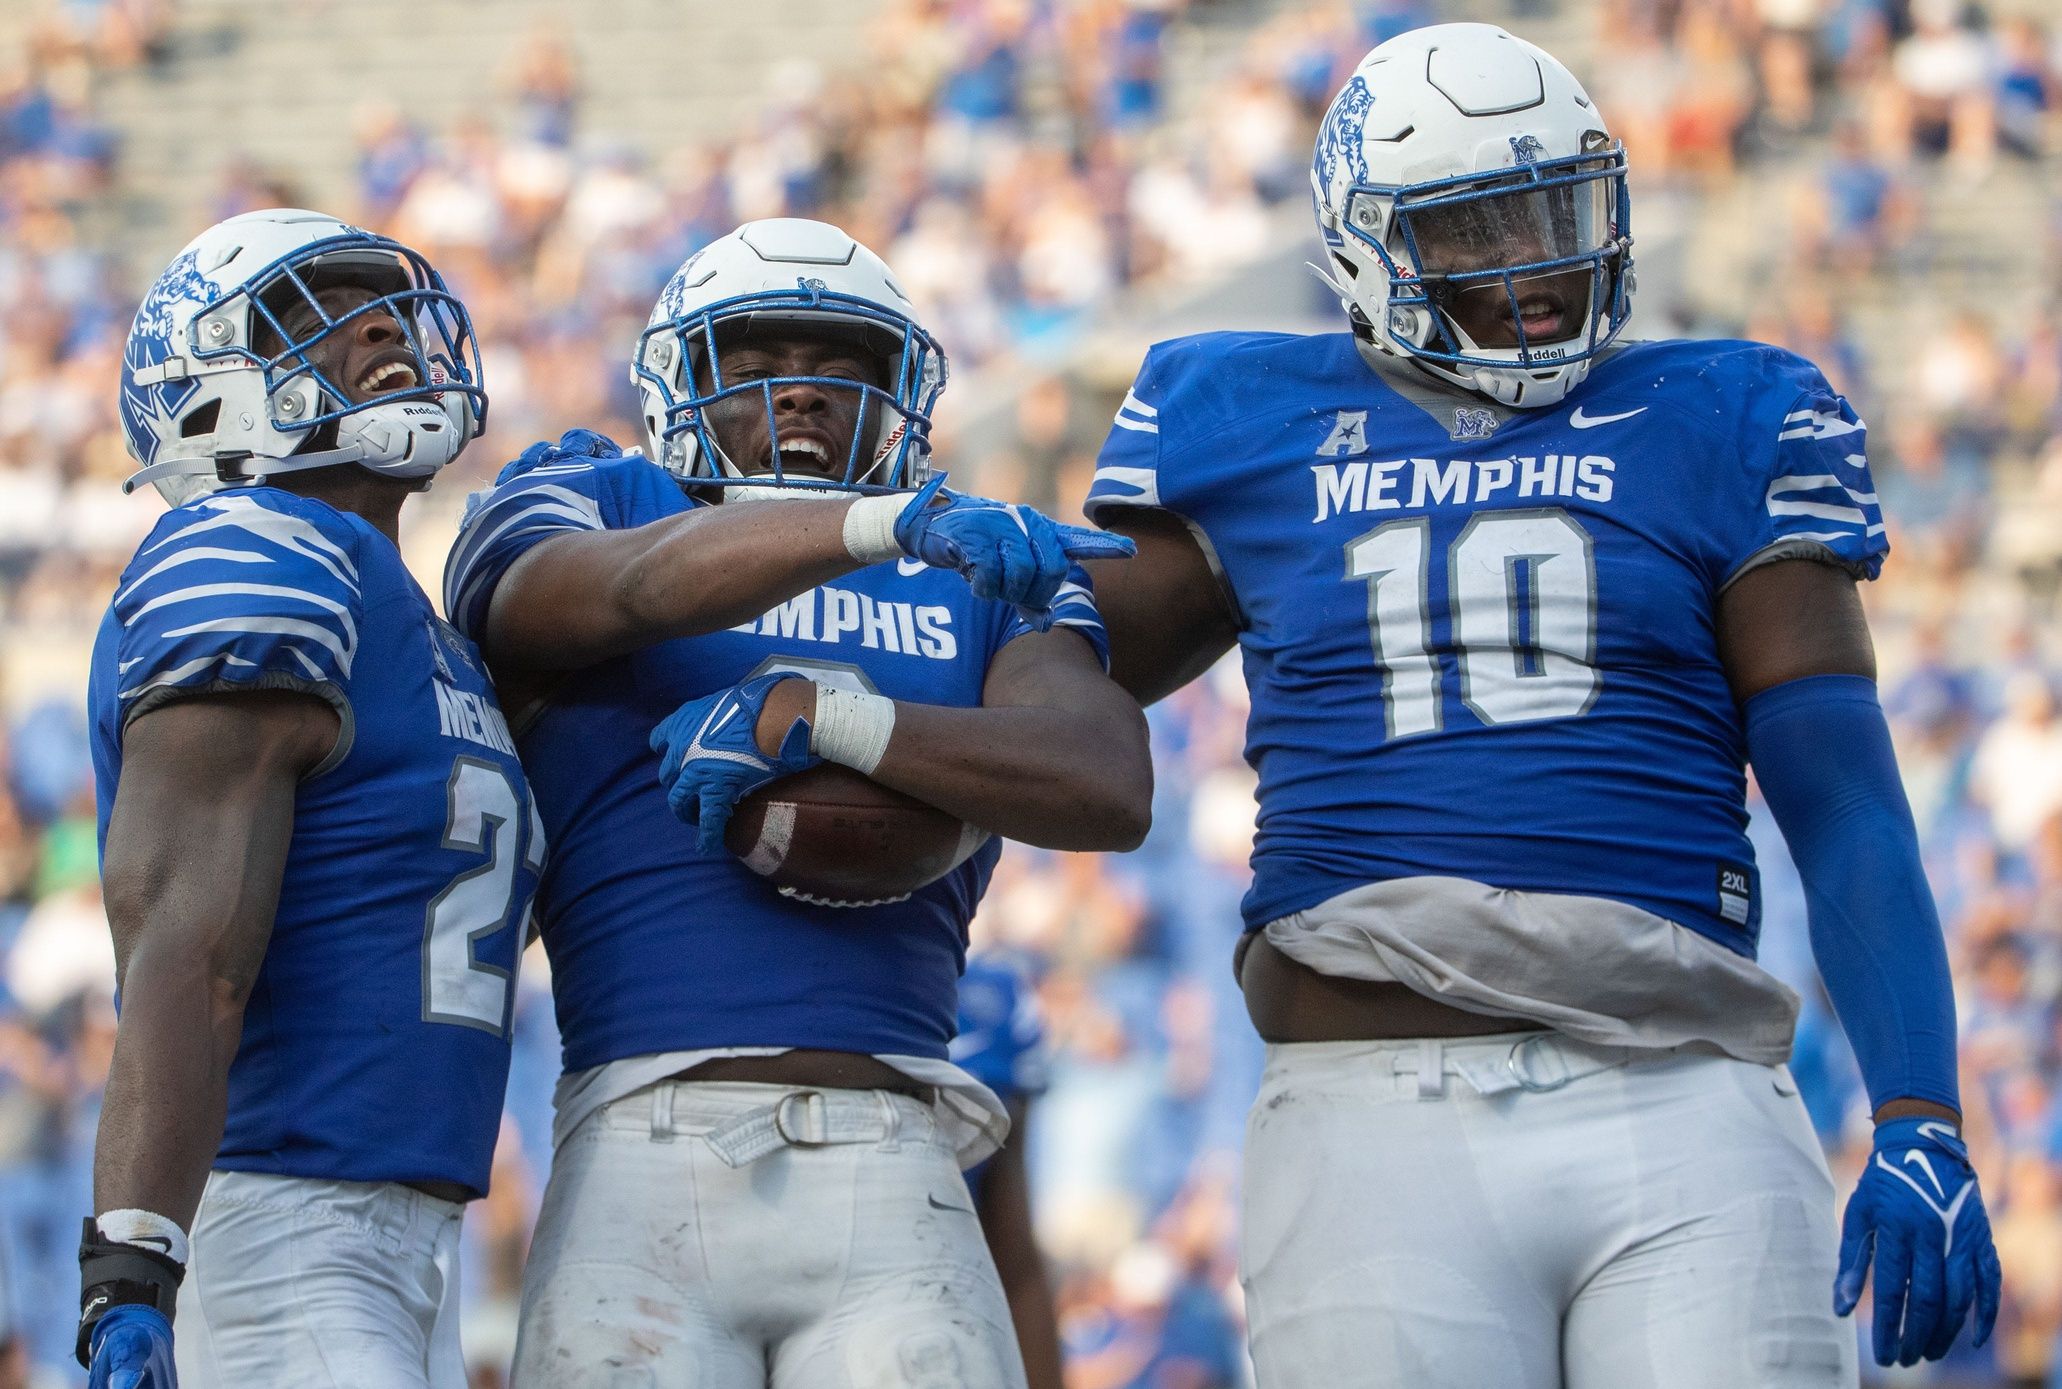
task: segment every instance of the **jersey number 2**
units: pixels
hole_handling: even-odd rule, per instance
[[[533,810],[526,826],[523,799],[506,771],[493,763],[465,756],[456,759],[447,788],[448,809],[442,847],[487,855],[486,863],[453,879],[429,905],[423,948],[423,1020],[471,1027],[506,1035],[513,1003],[514,971],[482,962],[476,956],[477,941],[508,928],[520,931],[514,949],[518,957],[525,943],[529,898],[516,895],[518,866],[542,872],[544,844]]]
[[[1594,547],[1590,534],[1561,508],[1483,513],[1470,520],[1447,552],[1446,614],[1459,667],[1461,701],[1483,724],[1493,725],[1581,715],[1592,706],[1602,683],[1595,662],[1596,612]],[[1381,675],[1385,740],[1438,731],[1443,723],[1442,674],[1432,643],[1434,618],[1430,602],[1431,522],[1423,517],[1388,522],[1347,544],[1345,551],[1346,578],[1368,586],[1368,621],[1375,663]]]

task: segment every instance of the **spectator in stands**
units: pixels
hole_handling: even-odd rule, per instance
[[[2049,34],[2031,14],[2006,19],[1999,34],[1999,64],[1996,82],[1996,120],[1999,142],[2009,152],[2023,159],[2037,159],[2055,148],[2056,116],[2062,109],[2062,79],[2055,74]]]
[[[1927,156],[1952,155],[1969,172],[1979,172],[1990,162],[1995,138],[1991,56],[1982,37],[1968,25],[1964,0],[1912,0],[1913,32],[1895,45],[1891,67],[1893,81],[1884,91],[1884,130],[1899,155],[1914,151]]]

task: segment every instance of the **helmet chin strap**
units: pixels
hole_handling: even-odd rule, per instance
[[[238,476],[248,480],[351,463],[397,479],[426,481],[458,455],[467,440],[462,430],[441,407],[418,400],[366,407],[339,419],[337,447],[279,457],[248,456]],[[178,475],[215,475],[219,461],[213,457],[189,457],[162,461],[143,467],[123,482],[125,494],[143,484]]]
[[[743,486],[728,486],[723,489],[726,501],[773,501],[778,500],[851,498],[856,494],[843,489],[824,487],[810,487],[792,484],[776,484],[762,487]],[[772,479],[775,475],[768,472],[743,475],[749,480]]]

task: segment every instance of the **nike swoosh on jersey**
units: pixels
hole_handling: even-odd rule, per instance
[[[975,1213],[969,1208],[956,1206],[940,1202],[935,1196],[927,1193],[927,1200],[931,1208],[944,1211],[951,1211],[969,1214]]]
[[[1581,406],[1577,406],[1569,415],[1569,423],[1576,429],[1588,429],[1628,419],[1644,412],[1648,407],[1639,407],[1625,412],[1600,416],[1586,416]]]

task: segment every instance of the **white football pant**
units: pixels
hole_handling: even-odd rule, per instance
[[[393,1183],[354,1183],[219,1171],[210,1174],[194,1225],[188,1272],[178,1294],[174,1331],[176,1369],[182,1389],[461,1389],[467,1384],[458,1326],[458,1263],[463,1207]]]
[[[557,1149],[526,1271],[513,1382],[518,1389],[1020,1389],[1026,1383],[1004,1295],[954,1154],[925,1103],[875,1090],[817,1090],[781,1085],[665,1081],[605,1105],[582,1122]]]
[[[1831,1312],[1837,1238],[1832,1181],[1788,1070],[1709,1055],[1592,1046],[1546,1032],[1471,1039],[1273,1045],[1249,1124],[1245,1159],[1243,1276],[1259,1389],[1852,1389],[1858,1378],[1854,1329]]]

